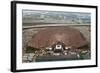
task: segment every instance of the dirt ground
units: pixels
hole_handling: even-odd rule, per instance
[[[27,44],[36,33],[38,33],[38,31],[40,31],[46,28],[47,27],[38,27],[40,28],[36,27],[32,27],[34,28],[23,28],[22,32],[23,30],[22,35],[22,40],[23,50],[22,48],[23,52],[23,56],[25,56],[26,52],[25,54],[26,46]],[[69,26],[78,30],[82,33],[89,43],[91,41],[90,37],[91,39],[91,26],[89,25],[69,25]],[[52,27],[51,26],[51,28],[52,28]]]

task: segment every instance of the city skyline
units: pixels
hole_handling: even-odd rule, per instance
[[[34,10],[24,10],[22,11],[23,15],[23,23],[74,23],[72,24],[76,23],[81,24],[82,23],[86,24],[87,23],[91,23],[91,14],[90,13],[78,12],[72,12],[58,11],[48,11]]]

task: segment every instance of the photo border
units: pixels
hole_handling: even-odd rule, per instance
[[[97,35],[98,37],[98,30],[97,32],[98,28],[98,7],[97,6],[83,5],[68,4],[64,4],[52,3],[36,2],[21,1],[11,1],[11,71],[14,72],[30,71],[34,71],[47,70],[63,69],[67,69],[80,68],[93,67],[97,67],[98,65],[98,48],[97,50],[98,46],[97,48],[98,44],[98,40],[97,42],[98,38]],[[65,67],[59,67],[45,68],[33,69],[29,69],[17,70],[16,67],[16,62],[17,64],[16,59],[16,39],[17,41],[16,37],[17,33],[16,35],[16,25],[17,27],[16,22],[16,13],[17,9],[16,11],[17,7],[16,9],[17,4],[28,4],[43,5],[56,6],[60,6],[75,7],[90,8],[95,8],[96,10],[96,16],[95,14],[96,18],[96,22],[95,20],[96,24],[96,28],[95,26],[96,30],[96,36],[95,34],[96,38],[95,37],[96,41],[96,44],[95,42],[96,50],[96,62],[95,60],[96,64],[95,65],[91,65],[79,66]]]

